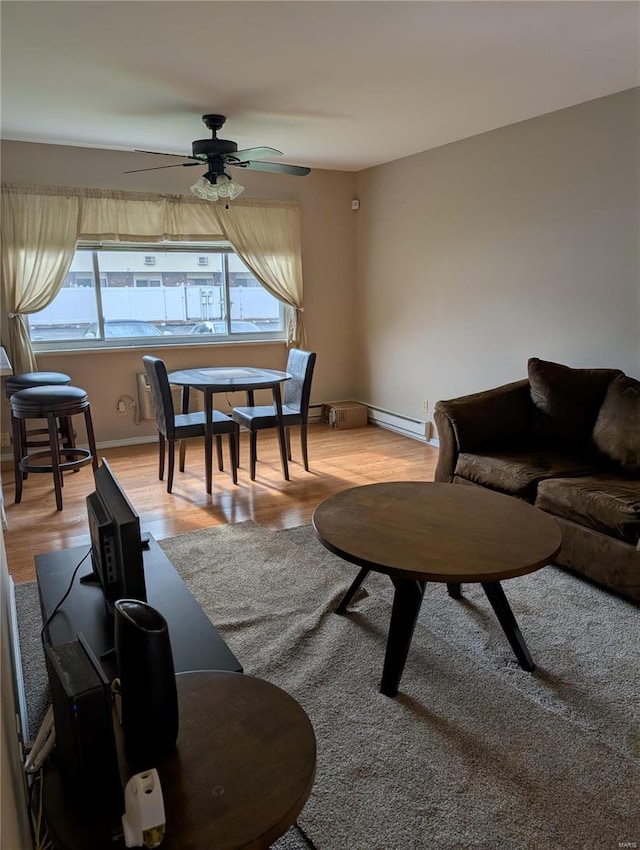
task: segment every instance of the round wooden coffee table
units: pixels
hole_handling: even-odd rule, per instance
[[[451,597],[460,598],[462,583],[480,582],[522,668],[531,672],[535,667],[499,581],[529,573],[549,564],[559,552],[562,538],[559,526],[549,515],[522,501],[478,487],[432,482],[392,482],[355,487],[335,494],[316,506],[312,520],[317,536],[327,549],[362,568],[336,610],[342,615],[370,569],[390,576],[395,591],[380,691],[389,696],[396,696],[427,581],[446,583]]]

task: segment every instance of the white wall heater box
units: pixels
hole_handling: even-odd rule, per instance
[[[137,381],[138,393],[139,415],[141,420],[155,420],[155,413],[151,393],[151,389],[145,372],[136,373]],[[204,393],[192,388],[190,392],[189,405],[189,412],[204,411]],[[182,386],[171,385],[171,391],[175,413],[181,413],[182,409]]]

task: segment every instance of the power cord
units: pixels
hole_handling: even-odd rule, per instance
[[[48,830],[43,810],[43,771],[41,768],[38,773],[33,778],[29,790],[29,806],[31,818],[32,831],[35,850],[53,850],[54,845]]]
[[[91,553],[91,548],[89,548],[86,554],[82,558],[76,566],[73,573],[66,591],[62,597],[58,602],[43,624],[41,632],[41,641],[44,647],[45,634],[51,621],[71,591],[75,579],[80,567]]]
[[[227,404],[229,409],[229,413],[231,413],[233,406],[232,400],[230,399],[229,394],[227,391],[225,394]]]

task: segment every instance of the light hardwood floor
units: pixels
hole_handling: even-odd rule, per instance
[[[176,470],[172,494],[166,493],[166,482],[158,480],[158,448],[156,443],[101,450],[98,455],[107,459],[140,517],[142,529],[161,539],[213,525],[242,522],[249,519],[266,528],[279,529],[308,523],[316,505],[332,493],[354,486],[377,482],[399,480],[433,480],[438,453],[436,448],[371,425],[358,429],[338,431],[321,424],[309,425],[309,452],[310,472],[305,472],[301,464],[297,429],[292,429],[293,461],[290,465],[290,482],[282,478],[275,432],[261,432],[258,437],[258,460],[256,480],[251,483],[248,472],[248,442],[246,434],[241,437],[241,464],[237,486],[233,485],[228,469],[228,450],[225,439],[225,471],[220,473],[214,463],[213,494],[205,494],[202,443],[196,439],[188,442],[185,474]],[[34,558],[36,554],[89,542],[85,498],[93,489],[91,466],[65,475],[63,491],[64,510],[56,511],[52,479],[49,474],[32,474],[24,483],[22,503],[13,505],[14,484],[12,464],[4,463],[1,468],[8,527],[4,533],[9,570],[16,583],[35,580]]]

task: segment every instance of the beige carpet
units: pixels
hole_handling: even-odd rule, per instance
[[[357,570],[324,551],[308,527],[270,533],[249,522],[179,536],[160,543],[248,673],[273,681],[297,698],[309,714],[318,740],[317,781],[299,822],[318,850],[441,850],[464,848],[512,850],[617,850],[622,842],[640,842],[638,806],[640,738],[638,727],[638,608],[553,567],[503,584],[538,669],[533,675],[520,670],[481,589],[466,585],[464,602],[449,599],[443,586],[431,585],[427,591],[397,699],[390,699],[378,693],[391,601],[386,578],[372,574],[348,618],[331,613]]]

